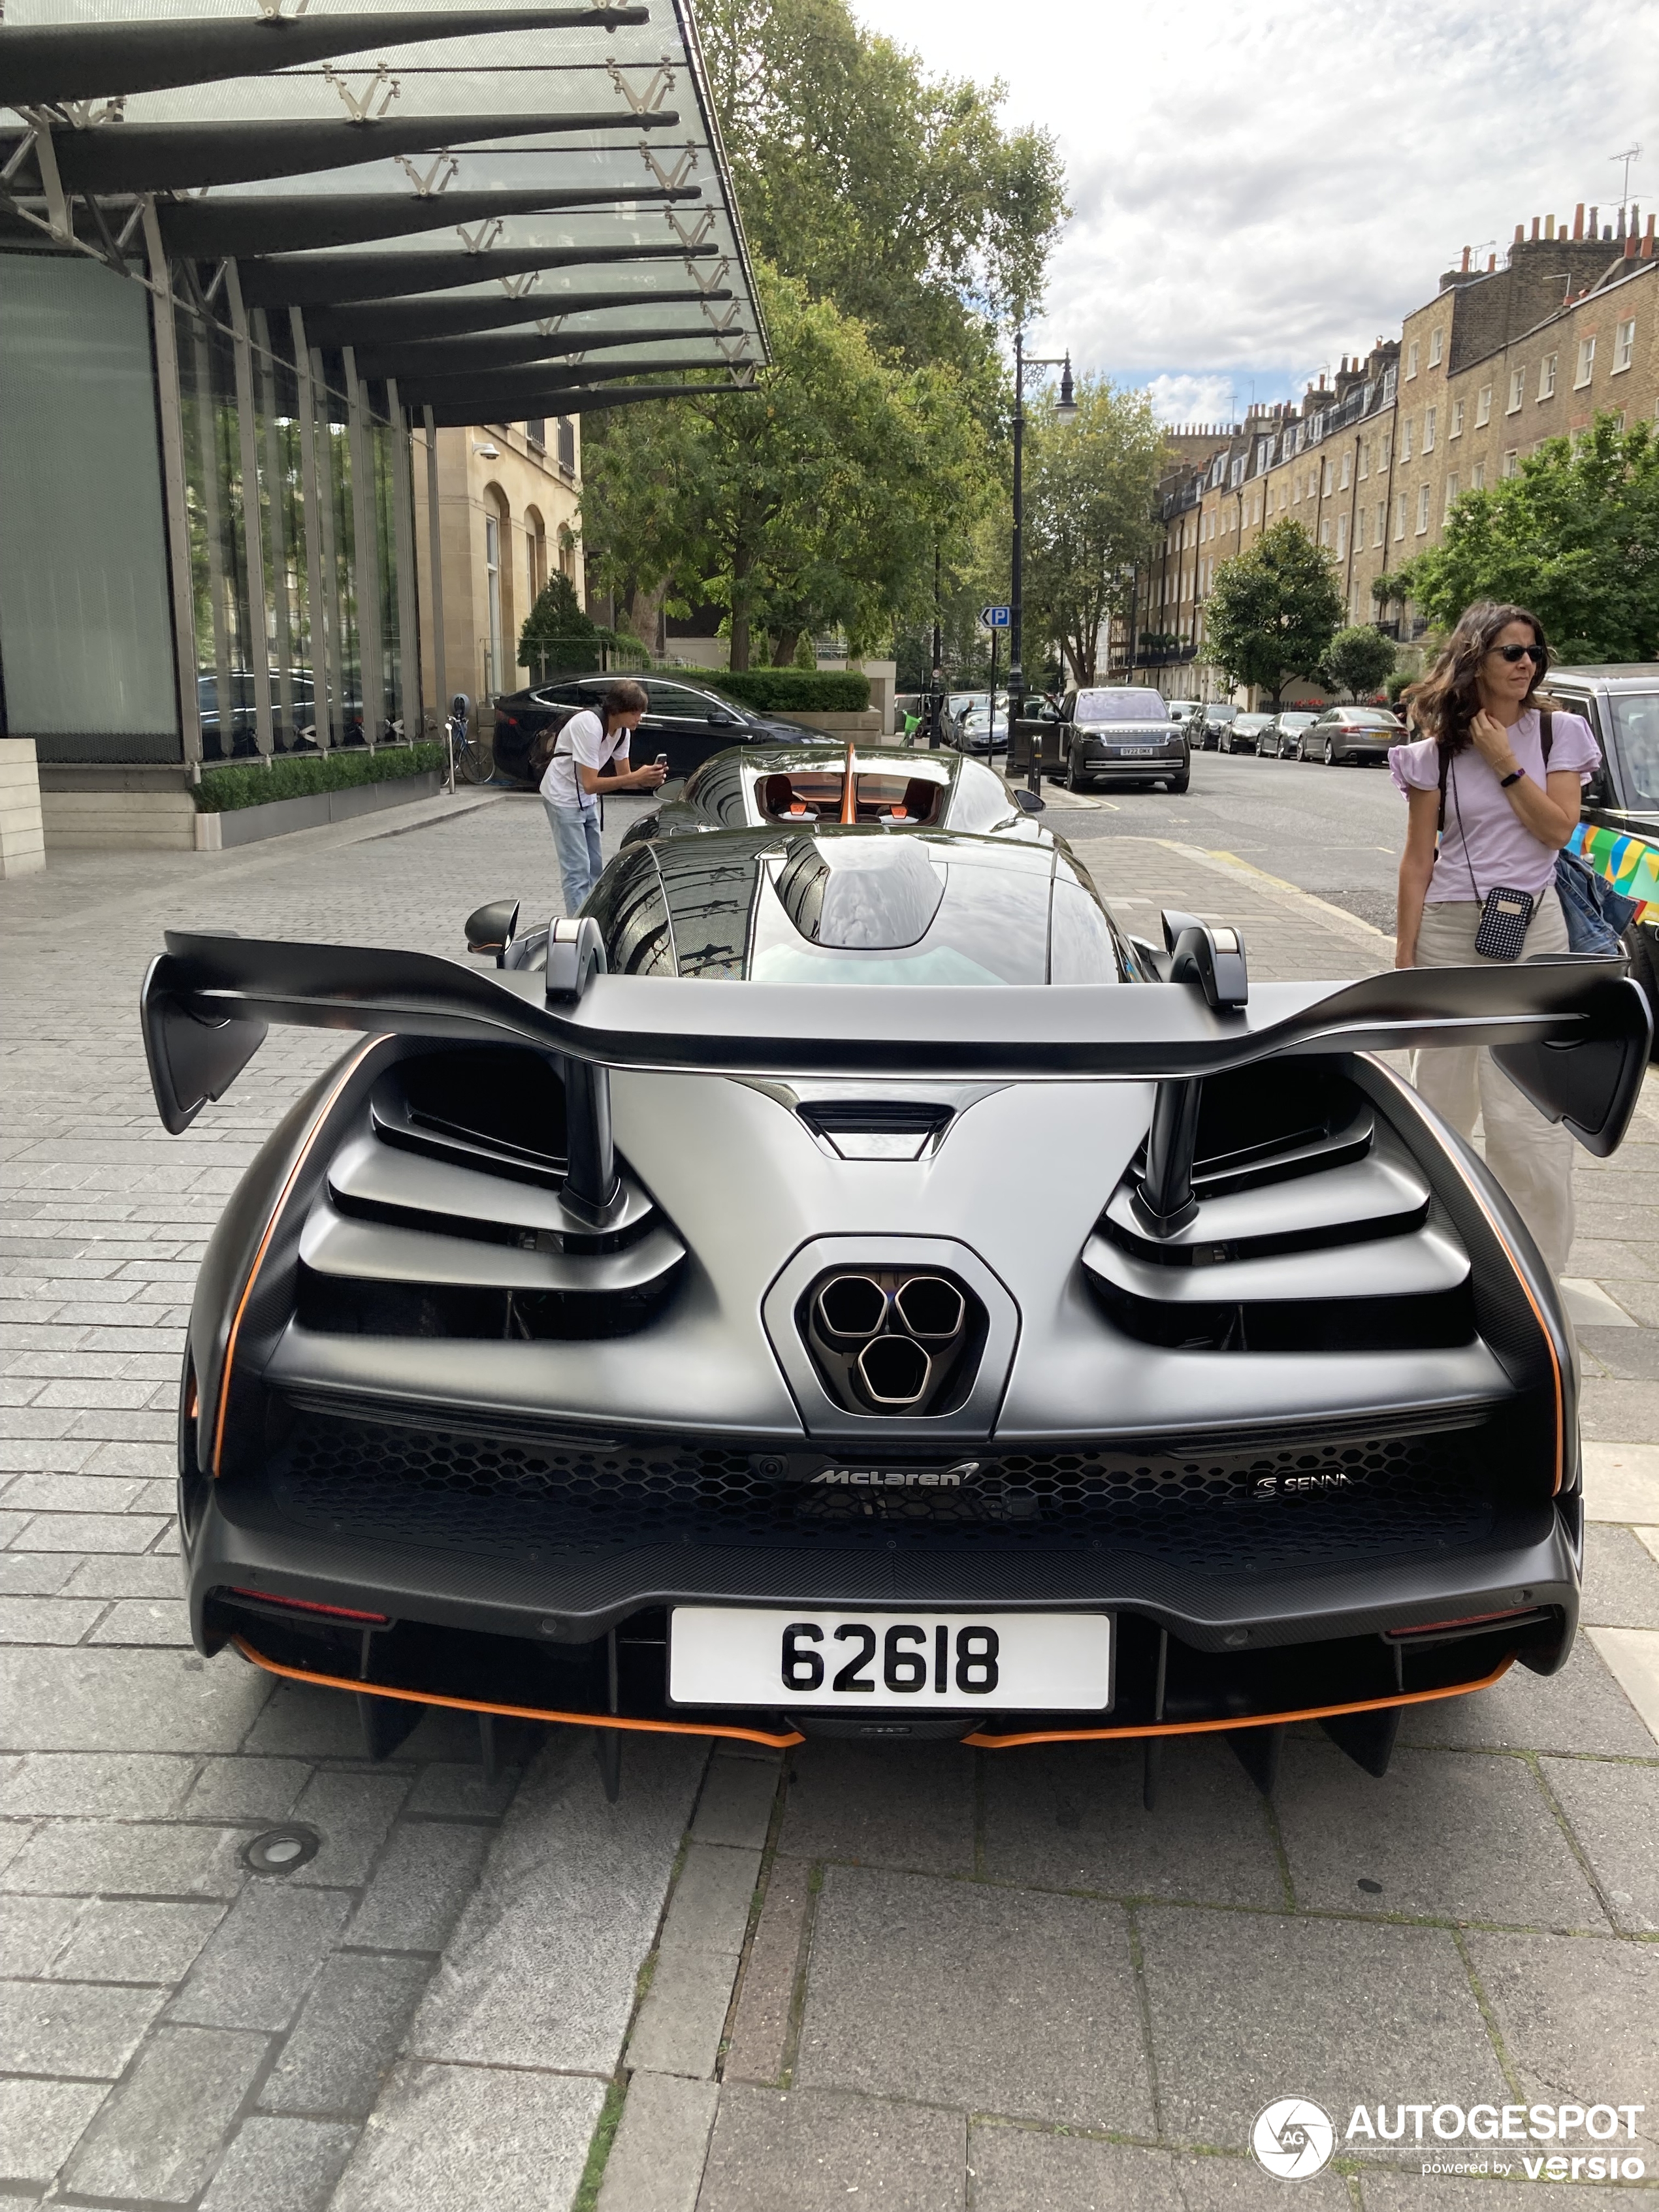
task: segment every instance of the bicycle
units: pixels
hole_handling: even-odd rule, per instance
[[[493,763],[482,743],[468,736],[471,704],[466,695],[456,693],[445,726],[450,754],[452,789],[458,780],[473,787],[489,781],[493,772]]]

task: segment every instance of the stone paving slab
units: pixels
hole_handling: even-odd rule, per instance
[[[789,1755],[629,1745],[621,1804],[607,1808],[580,1735],[502,1730],[504,1772],[486,1784],[465,1717],[428,1714],[384,1766],[366,1764],[352,1702],[182,1648],[170,1503],[174,1394],[190,1288],[207,1234],[251,1151],[340,1040],[275,1031],[232,1093],[177,1141],[155,1125],[132,1009],[141,969],[168,924],[459,951],[462,916],[503,891],[551,910],[557,876],[540,807],[487,798],[470,811],[446,805],[224,855],[86,856],[0,892],[8,1024],[0,1036],[0,2182],[208,2212],[562,2211],[575,2193],[602,2107],[625,2094],[601,2211],[806,2212],[870,2197],[895,2207],[1219,2206],[1279,2200],[1244,2151],[1250,2118],[1270,2094],[1455,2099],[1583,2095],[1652,2080],[1659,1706],[1650,1659],[1659,1541],[1659,1109],[1650,1096],[1620,1155],[1579,1166],[1588,1511],[1587,1632],[1557,1678],[1514,1672],[1488,1693],[1413,1710],[1395,1775],[1378,1786],[1308,1732],[1290,1744],[1278,1798],[1264,1802],[1219,1745],[1170,1747],[1158,1810],[1140,1806],[1139,1759],[1115,1751],[985,1754],[811,1742]],[[1154,934],[1162,902],[1241,926],[1256,976],[1341,976],[1386,964],[1387,944],[1364,921],[1235,860],[1153,838],[1101,835],[1105,811],[1052,812],[1133,929]],[[1506,2210],[1507,2189],[1407,2172],[1390,2150],[1302,2187],[1315,2204]],[[318,1826],[324,1849],[291,1881],[246,1876],[239,1853],[260,1829],[294,1817]],[[67,918],[106,949],[100,963],[68,963],[57,951]],[[641,1986],[682,2049],[646,2035]],[[612,804],[609,846],[644,809]],[[652,2071],[648,2059],[696,2064],[707,2079]]]

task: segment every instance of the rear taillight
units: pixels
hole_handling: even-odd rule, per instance
[[[380,1613],[347,1607],[282,1595],[250,1588],[233,1587],[231,1595],[254,1600],[262,1603],[325,1617],[375,1625],[387,1625],[389,1617]]]

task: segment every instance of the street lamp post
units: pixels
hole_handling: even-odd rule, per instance
[[[1012,490],[1010,613],[1011,656],[1009,683],[1008,726],[1011,748],[1017,723],[1023,718],[1025,679],[1023,664],[1023,540],[1024,521],[1023,450],[1024,424],[1024,392],[1026,371],[1059,368],[1062,371],[1057,414],[1066,418],[1077,414],[1069,356],[1027,359],[1024,353],[1024,329],[1018,329],[1015,336]],[[1034,738],[1029,768],[1029,789],[1040,794],[1040,755]]]

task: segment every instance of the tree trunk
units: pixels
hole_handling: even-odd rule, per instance
[[[753,568],[753,553],[745,536],[740,532],[732,555],[729,665],[732,672],[746,672],[750,665],[750,612],[748,581]]]
[[[793,665],[801,635],[799,629],[784,629],[778,634],[774,650],[773,665],[779,667],[790,667]]]

